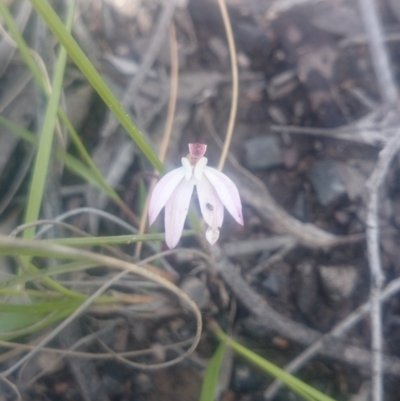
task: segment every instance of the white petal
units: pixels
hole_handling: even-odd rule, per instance
[[[223,204],[227,209],[232,216],[239,224],[244,225],[243,221],[242,210],[241,202],[238,190],[236,186],[231,179],[224,174],[213,168],[209,167],[204,167],[204,175],[206,176],[213,186]]]
[[[219,237],[219,230],[220,229],[216,228],[209,227],[206,232],[206,238],[208,242],[212,245],[214,245],[217,241]]]
[[[193,192],[194,185],[193,181],[182,180],[166,204],[165,209],[165,222],[166,242],[167,246],[171,249],[175,247],[179,241],[183,230],[185,220],[188,212],[190,200]]]
[[[208,159],[204,157],[202,157],[196,164],[194,170],[194,175],[197,180],[201,180],[203,176],[203,172],[208,162]]]
[[[183,168],[184,168],[185,174],[185,179],[189,181],[192,176],[192,171],[193,169],[188,159],[186,158],[182,158],[181,160]]]
[[[163,177],[160,180],[155,186],[151,196],[149,207],[149,224],[151,225],[154,221],[173,193],[180,182],[184,179],[185,175],[185,171],[183,167],[180,167],[168,173]]]
[[[223,205],[214,188],[208,179],[204,176],[200,181],[196,181],[198,197],[202,214],[207,225],[211,227],[218,228],[222,226],[223,219],[224,215],[224,209]]]

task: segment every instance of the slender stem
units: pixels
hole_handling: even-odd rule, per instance
[[[394,104],[397,100],[397,95],[396,84],[394,80],[389,61],[389,58],[385,47],[382,29],[377,13],[376,7],[377,7],[376,1],[372,0],[359,0],[360,11],[363,19],[371,53],[371,57],[381,95],[384,101],[389,104]]]
[[[236,116],[237,112],[238,98],[238,76],[237,59],[234,39],[230,21],[225,2],[225,0],[218,0],[218,2],[224,25],[227,37],[228,44],[229,48],[231,65],[232,73],[232,99],[230,112],[228,125],[227,129],[223,148],[218,165],[218,170],[222,170],[224,166],[230,145],[232,137]]]

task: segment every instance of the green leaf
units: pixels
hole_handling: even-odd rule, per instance
[[[43,315],[33,315],[32,313],[24,312],[20,313],[14,312],[0,312],[0,319],[1,323],[0,330],[0,334],[3,334],[9,332],[15,331],[30,326],[35,323],[39,320],[43,318]]]
[[[13,338],[37,331],[46,326],[68,315],[82,303],[84,299],[79,300],[67,298],[62,300],[54,300],[43,302],[29,304],[23,303],[18,304],[6,303],[0,303],[0,339],[6,339]]]

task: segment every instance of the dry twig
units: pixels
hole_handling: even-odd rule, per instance
[[[372,372],[372,401],[379,401],[383,399],[382,347],[382,324],[381,307],[379,299],[384,279],[381,267],[380,255],[378,221],[378,191],[383,181],[390,163],[400,145],[400,136],[397,135],[387,142],[384,149],[380,152],[378,161],[372,174],[367,184],[369,195],[367,215],[367,241],[368,257],[371,274],[371,290],[370,294],[371,304],[372,358],[371,364]],[[384,45],[383,32],[378,16],[374,0],[358,0],[370,48],[372,61],[381,95],[385,103],[393,106],[397,101],[397,90],[389,62],[389,58]]]
[[[253,335],[259,332],[261,337],[265,337],[266,333],[275,332],[297,343],[309,346],[322,338],[322,334],[299,323],[293,321],[289,318],[282,315],[269,306],[265,300],[254,291],[236,270],[229,260],[225,256],[218,247],[214,245],[213,252],[216,262],[217,269],[221,276],[231,289],[237,298],[249,311],[254,317],[247,320],[246,328],[251,328]],[[364,367],[371,362],[371,353],[361,348],[345,344],[337,339],[331,339],[324,343],[325,347],[319,350],[321,354],[349,364],[353,366]],[[397,358],[385,357],[384,366],[385,371],[396,376],[400,376],[400,362]]]
[[[400,130],[399,134],[391,139],[380,153],[375,168],[368,181],[367,186],[369,193],[369,199],[367,211],[367,249],[371,275],[371,290],[370,294],[371,306],[372,354],[372,392],[374,401],[379,401],[383,399],[382,351],[382,322],[380,296],[384,280],[384,275],[382,271],[380,256],[379,229],[378,215],[379,191],[385,177],[390,164],[393,158],[397,153],[400,147]]]
[[[363,20],[370,48],[372,62],[374,66],[375,72],[381,95],[386,104],[394,104],[397,100],[397,92],[395,83],[389,62],[389,58],[384,45],[383,29],[382,28],[377,15],[376,5],[374,0],[359,0],[359,5]]]
[[[336,337],[338,338],[343,336],[359,322],[371,309],[371,302],[368,301],[351,313],[341,322],[335,326],[332,330],[310,346],[287,365],[285,366],[285,370],[289,373],[293,373],[297,371],[320,351],[323,347],[326,341],[331,337]],[[384,302],[400,291],[400,279],[393,280],[381,293],[379,301]],[[265,398],[269,400],[273,398],[278,390],[282,387],[282,383],[276,380],[266,391],[264,394]]]

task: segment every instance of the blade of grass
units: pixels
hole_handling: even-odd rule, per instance
[[[212,327],[215,333],[220,340],[226,342],[235,352],[254,364],[266,372],[279,379],[280,380],[295,392],[302,396],[308,400],[327,401],[334,401],[332,398],[315,389],[294,376],[291,375],[272,363],[261,357],[235,341],[229,337],[214,323]]]
[[[159,172],[164,172],[164,167],[150,146],[119,103],[115,96],[108,87],[97,71],[68,31],[52,8],[46,0],[30,0],[34,8],[46,23],[49,28],[65,48],[69,55],[97,92],[121,124],[126,130],[149,161]]]
[[[37,150],[33,168],[33,172],[28,197],[25,218],[25,223],[37,220],[39,216],[44,190],[49,162],[50,160],[54,133],[59,102],[61,94],[67,55],[66,49],[61,46],[56,64],[54,76],[52,84],[52,90],[49,99],[45,115],[42,129]],[[73,0],[68,10],[67,25],[71,28],[75,9],[76,0]],[[24,231],[23,237],[27,239],[33,238],[35,231],[35,226]]]
[[[158,369],[164,367],[171,366],[181,361],[193,352],[197,346],[201,338],[202,326],[202,315],[196,303],[185,293],[174,284],[169,281],[165,278],[141,266],[160,256],[155,255],[142,260],[136,264],[108,256],[59,245],[54,245],[44,244],[39,241],[34,241],[11,238],[0,235],[0,253],[5,254],[12,255],[16,253],[21,255],[25,254],[41,256],[45,255],[59,258],[84,261],[101,264],[121,271],[121,273],[117,274],[111,279],[107,281],[96,291],[91,295],[62,323],[41,341],[36,348],[31,351],[11,367],[2,373],[6,377],[12,373],[30,358],[37,354],[44,345],[58,335],[63,328],[82,313],[89,306],[91,302],[116,281],[128,272],[143,277],[156,283],[179,298],[181,302],[189,307],[195,316],[196,322],[196,330],[194,339],[190,347],[182,353],[177,358],[155,365]]]
[[[202,387],[199,401],[214,401],[217,389],[218,381],[222,363],[226,346],[224,342],[221,342],[218,347],[216,351],[212,357],[207,367],[202,385]]]
[[[99,266],[99,263],[77,262],[71,262],[48,268],[39,270],[35,272],[24,273],[23,275],[19,276],[13,276],[6,279],[0,280],[0,288],[5,288],[19,284],[28,282],[38,280],[44,277],[65,273],[77,271],[81,271]]]
[[[87,166],[75,157],[59,149],[56,153],[57,157],[65,163],[66,167],[89,183],[97,187],[113,199],[119,198],[118,194],[111,188],[109,186],[101,175],[96,174],[94,170]],[[37,145],[38,139],[32,132],[1,116],[0,117],[0,124],[10,129],[15,134],[25,141],[33,145]]]
[[[41,315],[33,324],[18,330],[14,330],[9,332],[2,332],[0,335],[0,340],[8,340],[27,335],[38,331],[64,318],[72,313],[79,305],[72,304],[72,305],[67,306],[60,310],[55,310],[49,313],[45,316]]]
[[[131,235],[112,236],[94,237],[79,237],[61,238],[49,239],[41,240],[42,243],[57,244],[61,245],[74,246],[92,246],[105,245],[128,244],[135,243],[139,241],[160,241],[164,240],[165,236],[163,233],[155,233],[153,234]]]
[[[60,119],[66,127],[71,138],[79,154],[92,171],[92,176],[97,178],[97,186],[105,192],[112,199],[132,218],[131,213],[129,213],[129,209],[114,190],[112,189],[94,163],[81,141],[77,133],[66,115],[62,109],[58,106],[58,115]],[[3,0],[0,0],[0,13],[3,17],[18,47],[22,57],[39,85],[44,94],[48,97],[50,96],[50,90],[47,86],[42,73],[31,54],[30,50],[22,36],[19,32],[17,27],[12,17],[7,8],[3,3]],[[24,132],[21,132],[20,136],[24,136]],[[9,127],[12,129],[12,125]]]

